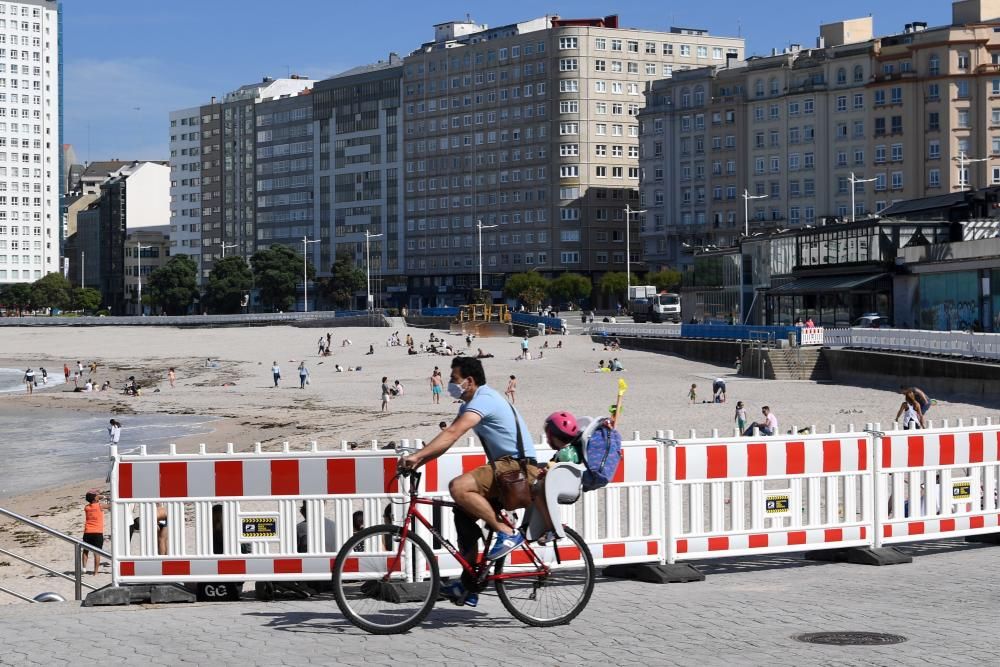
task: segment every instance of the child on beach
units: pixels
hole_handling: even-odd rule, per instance
[[[114,419],[110,419],[108,428],[109,438],[109,444],[116,445],[119,443],[121,432],[121,423]]]
[[[505,391],[505,395],[508,399],[511,404],[515,404],[515,397],[517,385],[516,375],[509,375],[509,381],[507,387]]]
[[[84,542],[98,549],[103,549],[104,537],[104,511],[110,509],[110,504],[100,502],[101,498],[97,492],[89,491],[85,497],[87,504],[84,508],[85,520],[84,532],[82,538]],[[94,552],[93,576],[97,576],[100,563],[100,556]],[[89,551],[83,549],[81,557],[82,570],[86,571]]]
[[[746,410],[742,401],[738,401],[735,410],[735,422],[741,434],[747,429],[747,415]]]
[[[280,372],[280,368],[277,361],[273,361],[271,370],[273,378],[274,386],[276,388],[278,387],[281,376]]]
[[[696,403],[696,391],[697,385],[692,383],[688,396],[691,404]]]
[[[168,379],[170,387],[173,388],[175,387],[176,375],[175,369],[172,366],[168,371]]]

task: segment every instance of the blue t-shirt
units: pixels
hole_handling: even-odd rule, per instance
[[[482,419],[473,429],[491,456],[496,460],[505,456],[518,457],[517,444],[517,432],[515,422],[515,410],[497,391],[485,385],[477,389],[471,400],[460,407],[458,415],[463,415],[467,410],[478,414]],[[524,456],[528,458],[536,458],[534,443],[523,417],[517,412],[517,418],[520,424]]]

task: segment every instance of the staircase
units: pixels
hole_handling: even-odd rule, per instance
[[[779,380],[795,380],[832,381],[826,359],[821,348],[815,347],[801,347],[796,348],[773,349],[768,351],[769,362],[768,377]]]

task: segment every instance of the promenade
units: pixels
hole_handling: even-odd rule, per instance
[[[372,637],[346,623],[330,597],[307,600],[84,609],[71,602],[0,607],[1,665],[122,664],[304,665],[497,664],[499,660],[548,665],[602,664],[615,665],[869,665],[1000,664],[996,627],[1000,611],[1000,547],[948,540],[900,547],[915,558],[911,565],[877,567],[804,561],[797,555],[699,562],[708,577],[704,583],[657,585],[600,578],[588,608],[571,625],[552,629],[529,628],[509,617],[493,594],[483,595],[477,609],[461,609],[439,602],[423,626],[404,636]],[[826,631],[882,632],[906,636],[907,642],[886,646],[822,646],[795,641],[796,634]]]

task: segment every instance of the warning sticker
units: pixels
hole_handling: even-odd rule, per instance
[[[273,517],[244,517],[242,520],[242,536],[244,539],[263,538],[271,538],[276,536],[277,530],[277,519]]]
[[[767,497],[765,506],[767,514],[788,513],[790,509],[789,495],[775,495]]]
[[[953,500],[966,500],[971,498],[971,483],[967,481],[961,482],[954,482],[952,492]]]

